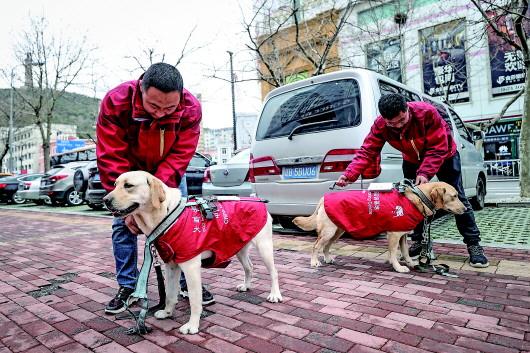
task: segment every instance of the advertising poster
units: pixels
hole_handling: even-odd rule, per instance
[[[401,42],[399,37],[397,38],[392,38],[369,44],[368,43],[366,52],[367,56],[367,67],[377,72],[387,76],[399,82],[403,82],[401,64]]]
[[[491,76],[492,96],[498,96],[517,92],[523,88],[525,81],[526,74],[523,59],[523,55],[521,51],[517,50],[504,39],[498,35],[489,25],[488,28],[488,38]],[[513,22],[511,16],[496,16],[496,12],[490,11],[488,15],[497,25],[500,31],[508,35],[515,42],[520,43],[515,31]],[[527,34],[530,34],[530,21],[524,21],[523,25]],[[530,16],[530,9],[527,15]]]
[[[449,90],[449,94],[448,98],[450,102],[462,102],[469,101],[469,97],[465,51],[465,22],[463,18],[424,29],[420,31],[420,44],[423,78],[424,88],[424,92],[434,97],[445,97],[447,90]]]

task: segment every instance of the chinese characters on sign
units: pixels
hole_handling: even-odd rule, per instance
[[[492,28],[488,25],[488,39],[491,75],[492,95],[496,96],[508,94],[521,90],[524,86],[526,74],[523,59],[523,55],[521,51],[517,50],[504,39],[497,35]],[[495,21],[499,30],[507,35],[514,41],[518,43],[520,42],[515,33],[515,29],[512,19],[506,16],[496,16],[495,12],[489,11],[488,16]],[[524,31],[530,35],[530,21],[523,21]],[[530,16],[530,9],[527,15]]]
[[[448,98],[450,102],[461,102],[468,101],[469,97],[465,51],[465,24],[464,20],[456,20],[420,30],[420,36],[424,92],[434,97],[440,96],[444,97],[449,89]]]

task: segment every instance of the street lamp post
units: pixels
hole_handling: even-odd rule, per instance
[[[229,51],[226,52],[229,54],[230,60],[230,67],[231,83],[232,105],[233,130],[233,143],[234,153],[237,149],[237,145],[236,126],[236,122],[235,101],[235,87],[233,67],[233,52]]]
[[[9,127],[9,159],[8,168],[10,173],[14,173],[13,158],[14,141],[13,137],[14,133],[13,127],[14,109],[14,90],[13,85],[14,73],[14,69],[12,69],[11,71],[11,75],[10,79],[11,79],[10,85],[11,83],[10,94],[10,104]]]

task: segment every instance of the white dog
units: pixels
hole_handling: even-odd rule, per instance
[[[131,214],[141,231],[146,235],[150,234],[168,213],[178,205],[181,199],[181,192],[177,189],[168,187],[157,178],[147,172],[139,171],[134,171],[121,174],[116,181],[114,190],[105,197],[105,203],[109,209],[115,216],[124,217]],[[216,255],[215,251],[205,250],[188,260],[178,263],[172,260],[166,264],[166,277],[167,297],[164,309],[155,313],[156,319],[164,319],[172,316],[178,300],[180,271],[183,271],[187,282],[191,312],[190,320],[179,328],[182,334],[194,334],[198,332],[200,316],[202,311],[201,259],[215,259]],[[279,287],[278,276],[273,257],[272,224],[272,217],[266,212],[264,225],[251,240],[236,253],[237,257],[243,267],[245,274],[243,283],[237,286],[236,290],[244,292],[250,289],[253,269],[249,256],[249,245],[253,244],[258,251],[271,277],[271,290],[267,300],[271,302],[280,302],[282,298]],[[230,219],[238,219],[238,214],[222,216],[234,216]],[[246,218],[245,214],[239,218]]]

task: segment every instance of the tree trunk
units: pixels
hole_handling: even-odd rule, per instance
[[[520,178],[521,197],[530,197],[530,120],[530,81],[527,76],[526,87],[524,98],[520,136],[520,142],[519,140],[520,149],[519,154],[521,163]],[[528,66],[526,69],[528,74],[530,68]]]

